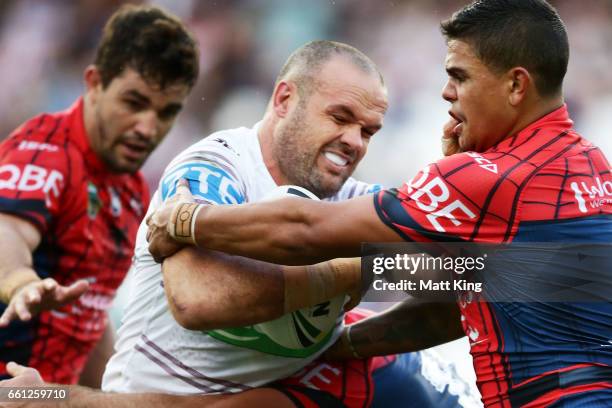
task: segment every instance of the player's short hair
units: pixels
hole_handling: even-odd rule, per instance
[[[464,41],[472,46],[477,56],[493,71],[502,72],[518,66],[524,67],[534,76],[536,89],[543,96],[552,96],[561,92],[563,79],[566,74],[569,56],[569,46],[565,26],[554,7],[544,0],[477,0],[453,14],[451,18],[441,23],[441,30],[447,41],[455,39]]]
[[[352,46],[339,42],[324,40],[312,41],[302,46],[293,52],[283,66],[276,80],[276,84],[290,75],[292,80],[297,84],[299,94],[303,98],[311,93],[317,74],[325,63],[335,56],[343,56],[348,58],[353,64],[364,72],[377,76],[384,87],[384,79],[375,63],[367,56],[362,52]]]
[[[199,71],[199,55],[196,41],[178,18],[156,7],[144,6],[124,5],[113,14],[103,29],[103,35],[98,47],[94,63],[100,72],[104,88],[127,67],[134,69],[148,82],[158,85],[161,89],[170,84],[183,83],[191,87],[196,82]]]

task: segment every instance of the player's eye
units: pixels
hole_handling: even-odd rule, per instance
[[[133,99],[125,99],[124,101],[125,103],[128,107],[129,108],[134,111],[138,111],[144,108],[144,107],[143,103],[137,100]]]
[[[362,132],[362,136],[368,139],[372,137],[375,133],[376,132],[368,129],[363,129]]]
[[[168,108],[161,111],[160,111],[158,115],[161,120],[167,121],[172,119],[177,116],[180,110],[180,108]]]
[[[340,124],[346,124],[347,122],[347,121],[344,117],[337,115],[332,115],[333,120],[337,123]]]

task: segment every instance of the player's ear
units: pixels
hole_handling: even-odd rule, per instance
[[[508,101],[510,105],[516,107],[525,99],[529,87],[533,85],[533,79],[529,72],[524,67],[514,67],[508,71],[507,75],[508,75],[509,90]]]
[[[290,105],[293,98],[297,96],[297,87],[293,82],[285,80],[281,80],[276,86],[274,90],[272,101],[274,110],[277,116],[283,118],[287,115],[290,109]]]
[[[97,93],[102,87],[102,79],[100,73],[98,69],[95,65],[90,65],[85,68],[84,74],[84,79],[86,87],[88,93],[95,97]]]

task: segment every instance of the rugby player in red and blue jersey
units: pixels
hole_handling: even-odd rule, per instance
[[[76,383],[92,351],[107,329],[107,310],[130,265],[137,229],[150,201],[148,189],[139,169],[168,132],[198,74],[198,54],[194,40],[178,19],[157,8],[128,6],[118,10],[105,26],[94,64],[86,68],[84,75],[87,91],[67,111],[40,115],[26,122],[0,144],[0,374],[0,378],[6,378],[5,363],[15,361],[37,368],[45,380],[60,383]],[[93,384],[100,381],[102,370],[112,350],[112,336],[107,333],[103,338],[110,340],[95,358]]]
[[[430,165],[400,188],[382,191],[373,198],[363,197],[336,203],[294,199],[276,202],[235,206],[175,205],[164,208],[150,218],[151,252],[160,259],[176,250],[176,241],[284,264],[310,263],[335,257],[359,255],[361,242],[452,241],[481,243],[560,242],[608,243],[612,241],[612,178],[609,164],[602,152],[575,131],[561,92],[569,55],[568,36],[556,10],[543,0],[481,0],[461,9],[441,25],[449,47],[445,65],[449,78],[442,96],[451,103],[452,129],[446,142],[451,155]],[[461,305],[463,331],[469,335],[479,389],[486,407],[605,407],[612,399],[612,306],[610,302],[534,302],[474,302]],[[400,351],[403,340],[384,337],[384,327],[373,318],[355,325],[344,349],[346,355],[358,354],[362,356]],[[415,332],[405,332],[407,345]],[[174,226],[184,226],[182,238]],[[372,333],[383,333],[372,343]]]

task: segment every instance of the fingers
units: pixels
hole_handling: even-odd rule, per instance
[[[28,370],[32,369],[24,366],[23,366],[11,361],[6,364],[6,372],[13,377],[16,377],[23,374]]]
[[[180,198],[185,200],[192,201],[193,197],[190,191],[189,187],[189,183],[187,179],[182,178],[178,181],[177,185],[176,194]]]
[[[17,297],[19,298],[15,299],[14,306],[17,316],[20,320],[24,321],[28,321],[31,319],[32,315],[29,309],[29,304],[26,303],[24,297]]]
[[[443,131],[443,138],[448,139],[456,136],[454,131],[456,127],[459,123],[460,122],[453,118],[451,118],[444,124]]]
[[[10,322],[16,318],[17,318],[17,316],[14,308],[14,304],[11,302],[6,308],[4,312],[0,317],[0,328],[8,326]]]
[[[51,291],[55,289],[58,285],[58,284],[54,279],[50,278],[45,278],[47,279],[42,280],[43,288],[48,291]]]
[[[79,297],[89,289],[89,283],[85,280],[79,280],[68,286],[58,286],[55,297],[55,301],[61,304],[71,302],[75,300]]]

